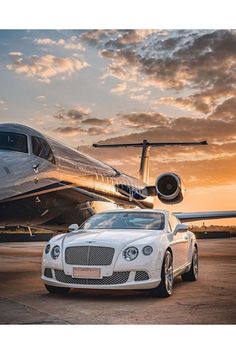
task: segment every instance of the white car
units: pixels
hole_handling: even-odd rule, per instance
[[[86,289],[151,289],[152,293],[160,297],[169,297],[172,292],[174,277],[181,275],[184,281],[196,281],[198,276],[198,248],[195,236],[192,232],[188,231],[188,226],[181,223],[172,213],[162,210],[135,210],[120,209],[96,214],[90,218],[81,226],[71,225],[74,230],[68,233],[55,236],[47,244],[43,255],[42,268],[42,278],[48,291],[52,293],[67,293],[71,288]]]

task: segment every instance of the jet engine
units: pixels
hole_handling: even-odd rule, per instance
[[[183,200],[183,196],[184,192],[182,183],[180,177],[174,173],[171,173],[167,172],[169,173],[164,173],[157,177],[156,182],[156,192],[158,197],[160,201],[166,204],[175,204],[180,202]]]

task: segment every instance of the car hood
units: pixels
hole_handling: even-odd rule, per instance
[[[64,241],[64,244],[66,247],[78,245],[89,245],[90,243],[94,246],[99,245],[110,245],[114,246],[118,245],[122,246],[127,245],[135,241],[150,239],[150,238],[155,237],[155,238],[163,234],[164,231],[152,230],[127,230],[121,229],[123,230],[83,230],[71,233],[67,235]]]

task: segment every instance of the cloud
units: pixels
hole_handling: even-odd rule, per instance
[[[64,126],[66,127],[59,127],[55,129],[54,128],[54,132],[58,133],[59,135],[64,136],[72,137],[81,134],[79,135],[84,135],[88,132],[86,130],[79,128],[77,128],[69,126]]]
[[[88,31],[87,31],[82,34],[81,33],[80,39],[87,43],[94,45],[100,45],[103,41],[105,42],[109,40],[114,37],[115,39],[119,32],[116,30],[90,30]]]
[[[109,61],[102,79],[113,77],[123,82],[114,87],[112,93],[119,93],[119,88],[123,83],[132,82],[140,83],[148,88],[158,88],[162,90],[171,91],[171,96],[162,99],[161,103],[170,104],[185,110],[192,110],[207,114],[212,112],[222,101],[235,95],[236,85],[236,32],[232,30],[175,30],[163,32],[159,31],[137,30],[115,30],[111,31],[88,31],[82,35],[82,39],[98,47],[100,56]],[[140,95],[137,99],[146,99]],[[136,99],[134,94],[130,99]],[[177,93],[179,97],[175,97]]]
[[[218,84],[212,88],[205,90],[201,91],[198,93],[190,95],[186,97],[176,97],[172,96],[162,97],[156,103],[164,104],[170,106],[174,106],[181,109],[192,111],[197,111],[205,114],[212,113],[214,109],[224,101],[233,97],[236,93],[236,87],[232,86],[228,86],[223,84]]]
[[[153,112],[146,112],[138,113],[134,112],[129,114],[118,115],[118,119],[122,121],[122,124],[129,127],[134,127],[135,129],[140,128],[138,129],[144,130],[151,127],[155,127],[156,128],[164,126],[168,127],[170,125],[171,119],[161,114]]]
[[[109,133],[111,131],[106,127],[107,128],[103,127],[92,127],[88,129],[87,132],[90,135],[95,136]]]
[[[151,91],[143,87],[137,87],[139,86],[133,87],[128,85],[127,82],[123,82],[118,84],[110,90],[112,94],[121,96],[122,95],[126,95],[129,99],[137,101],[144,101],[148,99],[151,93]]]
[[[125,45],[130,45],[139,43],[154,33],[158,34],[162,38],[168,34],[168,30],[146,29],[142,29],[134,30],[90,30],[84,33],[80,36],[81,40],[82,40],[92,45],[102,46],[100,45],[102,44],[107,47],[112,46],[121,47]]]
[[[59,134],[66,136],[75,136],[79,134],[82,135],[93,136],[106,134],[111,133],[112,129],[112,125],[113,119],[105,118],[106,119],[91,117],[89,116],[91,112],[89,108],[80,106],[79,106],[68,109],[61,108],[55,113],[53,117],[61,122],[64,125],[55,129],[54,131]]]
[[[40,102],[42,102],[46,100],[46,97],[42,95],[40,96],[36,96],[35,99]]]
[[[6,65],[7,69],[13,71],[18,74],[22,74],[28,77],[33,77],[37,78],[40,82],[50,82],[51,78],[58,77],[63,77],[71,75],[71,74],[79,71],[88,66],[88,64],[83,59],[75,58],[63,57],[59,57],[52,55],[47,55],[41,56],[33,55],[29,57],[22,57],[17,59],[11,64]]]
[[[20,57],[24,55],[20,52],[9,52],[8,55],[11,56],[16,57]]]
[[[111,93],[117,94],[120,95],[118,94],[123,94],[127,89],[127,83],[125,82],[121,82],[123,83],[120,83],[115,87],[111,89]]]
[[[78,106],[70,109],[60,108],[54,115],[53,117],[64,122],[68,122],[72,124],[76,124],[80,122],[89,115],[90,111],[90,109],[86,107]]]
[[[59,45],[59,43],[61,43],[63,41],[63,46],[65,42],[64,40],[62,40],[56,41],[49,38],[37,38],[39,39],[34,39],[34,42],[39,45]]]
[[[34,39],[34,43],[38,44],[36,45],[53,46],[60,46],[66,49],[72,50],[76,50],[85,51],[85,47],[79,41],[78,37],[77,36],[73,36],[65,40],[65,39],[60,38],[62,39],[55,40],[48,38],[38,38]]]
[[[233,125],[236,120],[236,97],[232,97],[226,100],[216,107],[212,114],[209,117],[209,118],[214,120],[219,119],[225,121],[227,121]]]
[[[83,126],[84,125],[101,126],[101,125],[104,126],[109,126],[113,123],[111,123],[111,119],[107,119],[93,118],[89,118],[82,121]]]
[[[114,45],[119,48],[119,46],[135,44],[142,42],[143,40],[147,38],[154,33],[157,33],[162,36],[167,34],[169,32],[165,31],[162,31],[150,29],[143,29],[145,30],[139,29],[141,30],[122,30],[118,32],[118,34],[117,38],[113,39],[111,39],[113,47]],[[109,46],[109,41],[107,45]]]
[[[8,108],[5,101],[4,100],[0,100],[0,111],[7,111],[8,109]]]

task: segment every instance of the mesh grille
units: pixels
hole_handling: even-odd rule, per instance
[[[65,260],[67,264],[80,265],[110,265],[112,262],[115,250],[114,249],[114,248],[107,247],[93,246],[77,246],[75,247],[68,247],[65,252]]]
[[[101,279],[94,279],[78,278],[74,278],[70,275],[66,275],[63,270],[54,270],[55,272],[55,276],[57,281],[65,283],[75,284],[88,285],[101,285],[118,284],[122,284],[126,282],[128,280],[130,272],[115,272],[111,275],[113,276],[104,277]]]
[[[52,276],[52,272],[50,268],[45,268],[44,272],[44,276],[50,278],[54,277]]]
[[[147,272],[143,271],[137,271],[135,275],[135,281],[144,281],[149,279],[149,276]]]

